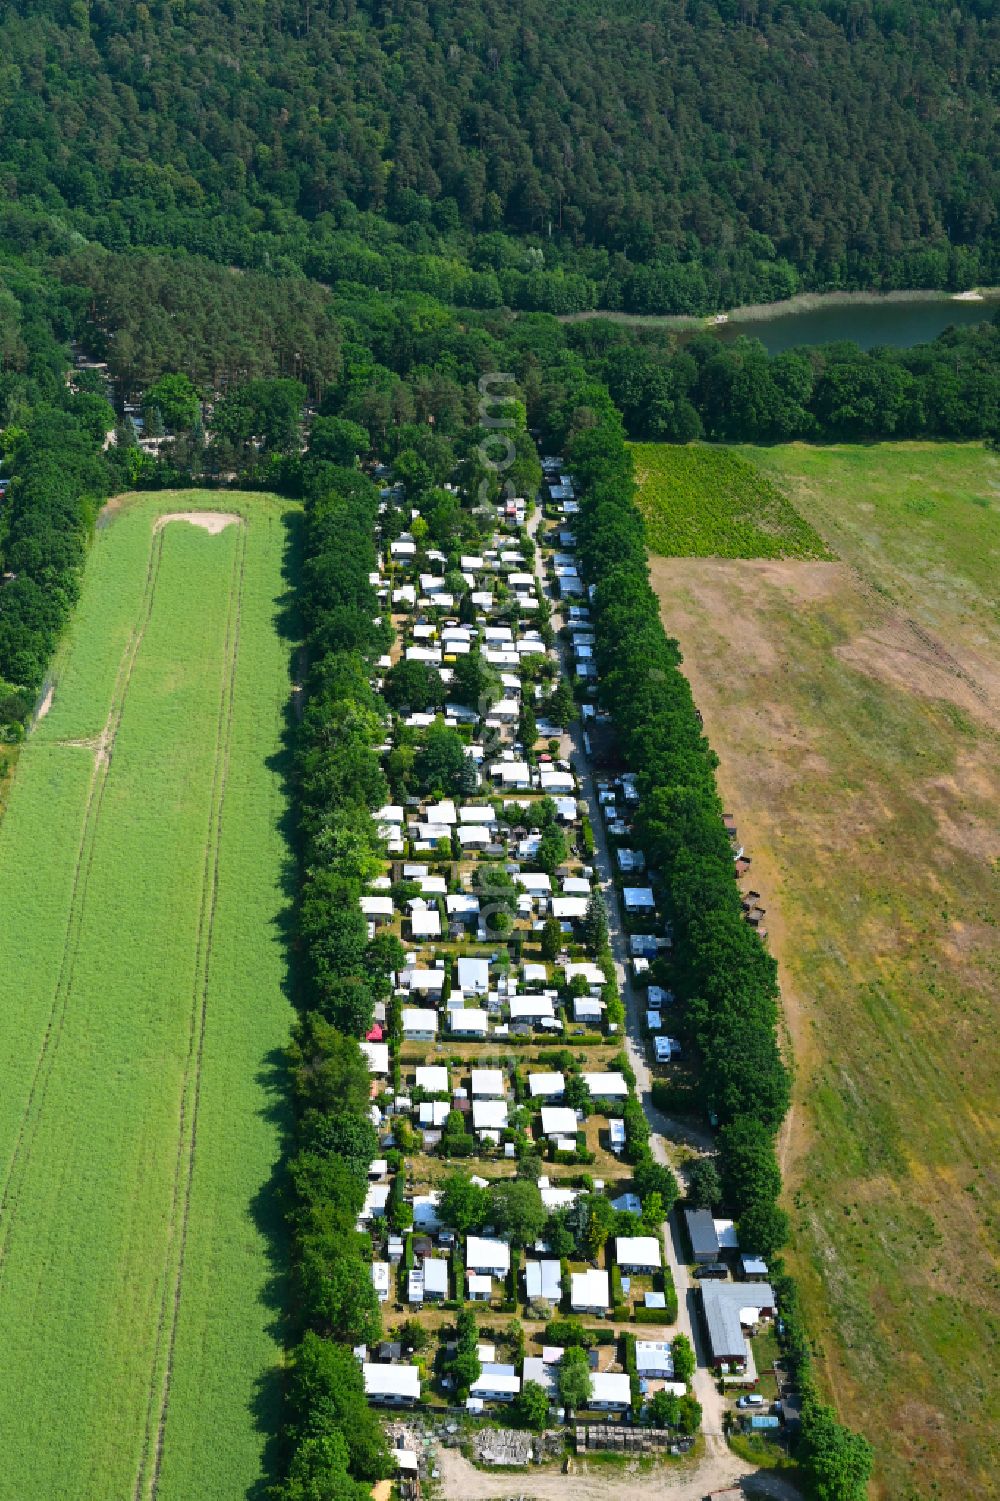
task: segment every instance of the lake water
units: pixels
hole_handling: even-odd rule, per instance
[[[572,323],[598,318],[628,325],[668,329],[683,339],[698,329],[708,328],[726,342],[743,335],[759,339],[772,355],[793,347],[849,340],[866,350],[880,344],[904,349],[932,340],[950,326],[964,326],[992,319],[1000,308],[1000,291],[991,288],[980,300],[960,300],[939,294],[806,294],[787,303],[733,310],[726,323],[714,325],[698,319],[671,315],[636,315],[600,310],[561,316],[560,321]]]
[[[878,345],[906,348],[932,340],[949,326],[963,326],[992,318],[1000,304],[993,296],[977,302],[934,297],[904,300],[824,301],[816,305],[756,318],[740,318],[734,315],[716,330],[725,341],[743,334],[760,340],[772,355],[799,345],[818,345],[848,339],[866,350]]]

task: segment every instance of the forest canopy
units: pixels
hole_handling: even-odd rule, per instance
[[[4,8],[5,57],[0,174],[6,198],[108,248],[175,247],[248,268],[301,268],[320,279],[426,290],[455,301],[570,311],[597,301],[638,310],[707,312],[716,306],[785,296],[803,286],[959,286],[998,278],[996,115],[990,64],[996,53],[996,13],[989,1],[803,0],[675,0],[503,4],[299,0],[124,4],[26,0]]]

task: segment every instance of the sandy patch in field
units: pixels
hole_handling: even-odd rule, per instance
[[[158,531],[169,522],[182,521],[204,529],[211,535],[216,535],[232,524],[240,524],[243,519],[238,513],[195,511],[165,513],[156,518],[153,531]]]

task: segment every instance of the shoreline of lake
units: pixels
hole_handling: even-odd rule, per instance
[[[882,345],[904,349],[931,341],[951,325],[964,326],[990,319],[1000,305],[1000,288],[992,287],[953,293],[934,291],[864,291],[804,292],[783,301],[749,305],[704,318],[681,315],[634,314],[608,310],[596,310],[561,316],[561,322],[578,323],[594,317],[632,327],[658,329],[677,334],[682,340],[696,332],[711,331],[725,344],[741,336],[759,339],[773,356],[789,348],[819,346],[836,342],[854,342],[863,350]]]
[[[840,291],[799,293],[788,299],[767,303],[743,305],[720,315],[712,315],[701,321],[710,327],[726,325],[715,322],[715,318],[724,318],[726,323],[741,323],[772,319],[793,314],[815,312],[839,306],[886,306],[902,304],[933,303],[982,306],[987,307],[1000,301],[1000,287],[978,287],[959,292],[949,292],[940,290]]]

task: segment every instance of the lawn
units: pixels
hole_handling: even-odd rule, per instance
[[[993,1017],[1000,969],[1000,871],[996,813],[1000,798],[1000,462],[978,445],[905,444],[815,449],[799,445],[744,452],[781,486],[838,561],[651,560],[666,626],[679,640],[710,741],[720,757],[719,782],[752,862],[748,883],[761,892],[796,1062],[794,1106],[783,1147],[794,1229],[792,1254],[827,1391],[876,1445],[878,1495],[895,1498],[987,1493],[1000,1460],[998,1269],[998,1045]]]
[[[734,449],[696,444],[683,446],[641,443],[630,445],[640,489],[639,502],[651,551],[667,556],[750,558],[814,558],[828,556],[820,536],[788,501],[783,492],[756,465]]]
[[[290,1026],[282,924],[289,873],[282,754],[291,646],[281,615],[293,507],[268,496],[165,495],[125,499],[98,532],[70,637],[59,654],[54,701],[23,749],[0,830],[0,881],[6,897],[0,968],[4,1092],[0,1104],[0,1321],[5,1336],[0,1373],[0,1425],[5,1437],[0,1496],[123,1497],[243,1497],[260,1487],[275,1410],[284,1260],[274,1181],[285,1121],[278,1054]],[[197,508],[236,511],[244,519],[215,535],[180,521],[153,530],[157,513]]]

